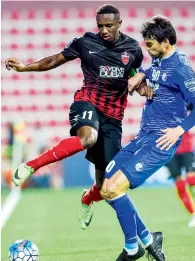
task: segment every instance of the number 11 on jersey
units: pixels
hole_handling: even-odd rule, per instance
[[[93,111],[85,111],[81,114],[83,115],[82,119],[85,119],[88,115],[88,119],[91,120],[92,118]]]

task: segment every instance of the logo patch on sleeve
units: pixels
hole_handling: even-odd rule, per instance
[[[138,171],[138,172],[143,170],[143,164],[141,163],[137,163],[135,166],[136,171]]]
[[[190,92],[194,92],[195,90],[195,80],[194,79],[190,79],[184,82],[184,83],[186,87]]]

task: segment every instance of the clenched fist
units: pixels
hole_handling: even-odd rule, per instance
[[[5,62],[6,68],[9,70],[13,69],[14,70],[18,72],[23,72],[25,67],[24,65],[14,58],[8,58]]]
[[[136,91],[142,96],[144,96],[148,98],[148,100],[151,100],[154,94],[154,93],[153,89],[144,82],[140,84]]]
[[[134,94],[133,93],[139,86],[143,81],[145,77],[145,74],[143,73],[137,73],[135,76],[131,77],[128,81],[128,90],[130,95]]]

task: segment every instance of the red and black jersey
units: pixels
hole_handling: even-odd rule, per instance
[[[121,33],[118,41],[114,44],[105,43],[98,34],[90,33],[85,33],[83,37],[76,38],[65,47],[62,53],[66,59],[71,60],[78,58],[81,58],[81,66],[84,76],[83,87],[75,93],[74,100],[77,101],[89,101],[97,108],[106,115],[119,120],[123,120],[124,113],[127,103],[127,81],[128,81],[131,68],[136,68],[140,67],[143,59],[143,55],[140,46],[137,41],[122,33]]]
[[[191,133],[189,132],[185,132],[182,137],[181,143],[178,148],[176,152],[176,154],[180,154],[188,152],[193,152],[193,137]]]

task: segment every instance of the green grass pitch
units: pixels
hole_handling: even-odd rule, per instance
[[[85,231],[80,230],[77,219],[80,201],[81,190],[77,189],[73,190],[66,189],[62,191],[48,190],[27,190],[23,192],[22,199],[10,218],[2,231],[1,260],[8,261],[8,249],[10,244],[16,240],[21,239],[30,239],[38,246],[40,253],[39,261],[115,261],[117,256],[122,251],[124,241],[122,233],[113,209],[104,202],[94,204],[94,216],[90,227]],[[173,188],[142,188],[129,193],[148,227],[153,231],[161,230],[165,233],[164,250],[168,261],[195,261],[195,228],[191,229],[187,227],[189,217],[178,200],[175,192]],[[147,260],[145,256],[140,261]]]

